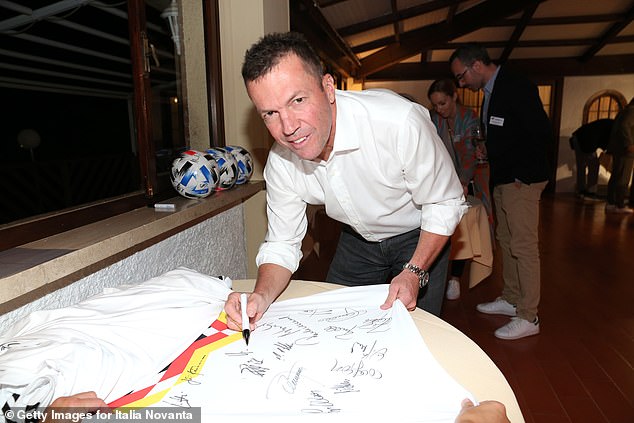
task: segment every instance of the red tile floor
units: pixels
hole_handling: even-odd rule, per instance
[[[502,291],[501,264],[496,257],[493,275],[470,291],[465,291],[458,301],[445,301],[442,317],[470,337],[487,353],[503,372],[515,393],[527,423],[604,423],[634,423],[634,216],[605,215],[603,202],[585,203],[568,196],[544,197],[541,209],[540,240],[542,272],[542,298],[540,307],[541,335],[514,341],[497,340],[491,333],[509,319],[504,317],[485,315],[475,311],[476,303],[493,300]]]
[[[502,291],[501,264],[496,256],[493,275],[468,292],[463,282],[463,296],[457,301],[445,301],[442,317],[476,342],[492,359],[505,375],[515,393],[527,423],[634,423],[634,216],[605,215],[603,202],[584,203],[568,195],[545,196],[541,208],[540,239],[542,274],[542,299],[540,307],[541,335],[514,341],[502,341],[493,337],[493,330],[509,321],[505,317],[485,315],[475,311],[476,303],[493,300]],[[320,244],[319,258],[309,257],[295,275],[296,279],[323,280],[338,237],[338,225],[317,213],[318,227],[311,231]]]

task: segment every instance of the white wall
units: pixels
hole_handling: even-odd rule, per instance
[[[564,79],[560,132],[556,192],[574,192],[575,186],[575,164],[574,155],[569,145],[569,138],[573,131],[581,126],[583,109],[587,100],[597,93],[608,89],[617,91],[624,95],[628,102],[634,95],[634,74],[618,75],[579,77],[568,77]],[[412,96],[420,103],[428,107],[427,90],[433,81],[425,80],[426,81],[372,82],[364,83],[364,89],[373,88],[386,88],[401,93],[406,93]],[[599,183],[605,185],[610,175],[602,166]]]
[[[255,163],[253,179],[262,179],[262,173],[268,152],[272,142],[262,120],[255,111],[245,89],[241,74],[242,62],[247,49],[266,33],[284,31],[289,29],[288,14],[288,0],[221,0],[219,4],[221,41],[223,92],[226,140],[227,144],[239,144],[248,149],[254,157]]]
[[[273,141],[261,119],[257,114],[246,92],[241,74],[241,70],[244,54],[249,47],[265,34],[275,32],[284,32],[290,29],[288,0],[220,0],[220,15],[223,91],[226,140],[227,144],[238,144],[248,149],[255,158],[253,179],[263,180],[262,173],[268,153]],[[245,211],[247,242],[247,277],[255,277],[257,272],[255,258],[258,249],[265,236],[267,225],[265,199],[265,192],[260,192],[245,202]]]
[[[568,77],[564,79],[559,147],[559,155],[557,173],[557,192],[574,192],[575,174],[574,154],[569,145],[569,139],[573,131],[581,126],[583,110],[587,100],[597,93],[608,89],[620,92],[628,101],[634,97],[634,74],[622,75],[595,76],[585,77]],[[605,185],[609,176],[605,169],[601,166],[599,185]]]
[[[371,82],[364,82],[363,89],[382,88],[389,89],[398,93],[405,93],[415,98],[417,102],[429,108],[430,103],[427,97],[427,91],[433,81],[429,80],[418,80],[416,81],[393,81]]]

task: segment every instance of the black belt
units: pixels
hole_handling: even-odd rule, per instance
[[[354,230],[350,225],[344,224],[342,226],[342,231],[345,232],[362,241],[369,244],[376,244],[380,242],[381,241],[370,241],[366,240],[363,236]],[[390,239],[395,238],[401,236],[409,234],[412,232],[421,230],[418,228],[412,230],[401,234],[396,235],[388,239]]]
[[[374,241],[369,241],[367,240],[361,235],[353,229],[350,225],[345,224],[343,225],[342,226],[342,231],[347,233],[360,240],[367,243],[371,243],[374,244],[378,242]]]

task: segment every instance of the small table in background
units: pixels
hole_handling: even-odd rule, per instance
[[[450,260],[470,259],[469,284],[470,289],[492,274],[493,252],[491,234],[487,213],[481,201],[470,195],[468,201],[472,204],[468,211],[463,217],[459,225],[451,238],[451,249]]]

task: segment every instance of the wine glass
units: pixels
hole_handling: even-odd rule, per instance
[[[484,138],[481,127],[478,125],[473,127],[471,133],[474,146],[476,150],[476,164],[484,164],[488,163],[488,159],[487,155],[485,139]]]

